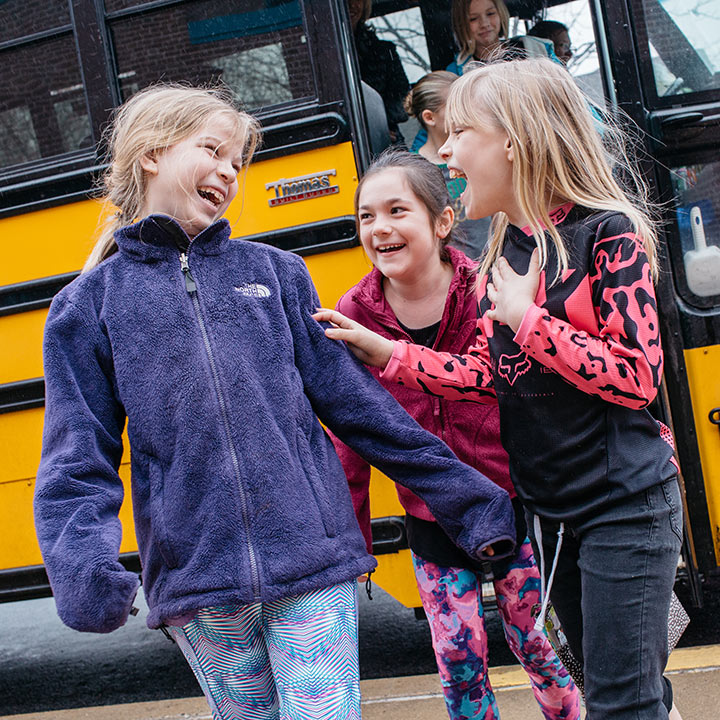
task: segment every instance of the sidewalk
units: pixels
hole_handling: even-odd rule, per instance
[[[418,676],[361,681],[363,720],[443,720],[447,718],[437,675],[422,675]],[[717,720],[720,706],[720,645],[676,649],[671,656],[667,671],[673,681],[676,703],[685,720]],[[0,716],[0,720],[211,720],[211,716],[203,697],[174,700],[126,704],[7,716]],[[491,679],[503,720],[541,720],[541,716],[526,680],[526,675],[519,666],[491,667]]]

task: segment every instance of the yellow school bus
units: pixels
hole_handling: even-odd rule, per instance
[[[0,382],[0,601],[36,597],[50,592],[33,528],[32,500],[41,442],[44,395],[41,341],[46,311],[54,294],[77,275],[91,247],[104,210],[93,192],[103,161],[103,132],[111,110],[141,88],[160,80],[202,83],[222,81],[263,124],[264,141],[228,214],[234,236],[269,243],[301,255],[309,267],[323,304],[332,307],[341,294],[371,269],[356,238],[352,206],[353,189],[371,158],[391,141],[381,96],[362,81],[346,0],[4,0],[0,12]],[[716,156],[720,131],[720,61],[714,40],[720,28],[716,4],[695,0],[572,0],[510,0],[511,35],[523,35],[535,21],[545,18],[564,20],[577,47],[568,68],[595,97],[626,111],[645,133],[647,178],[666,205],[665,268],[659,287],[666,359],[665,386],[654,411],[675,430],[685,494],[687,529],[683,558],[696,601],[701,602],[701,577],[720,563],[720,164]],[[395,43],[410,83],[431,69],[444,69],[454,56],[449,0],[375,0],[369,22],[380,37]],[[380,562],[375,581],[409,608],[419,606],[399,504],[391,483],[376,472],[371,483],[374,546]],[[120,559],[130,568],[139,569],[129,493],[120,515],[124,528]],[[399,126],[409,144],[416,129],[408,122]],[[121,477],[129,483],[129,450],[121,464]]]

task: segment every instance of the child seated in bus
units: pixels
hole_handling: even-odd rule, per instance
[[[455,214],[456,230],[450,243],[473,259],[477,259],[488,241],[491,217],[475,219],[468,218],[460,198],[467,185],[463,178],[451,178],[447,165],[438,154],[438,150],[447,140],[448,132],[445,126],[445,105],[450,87],[458,76],[448,71],[436,71],[427,74],[416,83],[406,98],[405,105],[408,114],[417,119],[427,138],[415,151],[441,169]]]
[[[38,538],[60,617],[69,627],[107,633],[126,623],[139,582],[118,560],[121,531],[118,515],[124,493],[119,474],[126,420],[131,452],[133,510],[150,628],[167,627],[186,656],[212,708],[214,719],[295,717],[346,720],[360,718],[355,578],[375,567],[359,531],[341,464],[318,418],[365,459],[420,495],[451,537],[473,558],[501,557],[515,546],[512,505],[505,490],[462,462],[437,437],[422,429],[343,347],[327,339],[311,315],[319,301],[302,259],[264,244],[230,240],[230,223],[221,218],[238,191],[238,177],[250,161],[259,137],[258,124],[218,91],[161,85],[136,94],[119,110],[109,142],[111,160],[105,179],[107,198],[118,208],[79,277],[56,296],[49,311],[44,344],[46,403],[43,445],[35,495],[35,518]]]

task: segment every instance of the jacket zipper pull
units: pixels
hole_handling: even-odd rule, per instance
[[[186,253],[181,253],[180,255],[181,269],[184,275],[186,289],[189,295],[190,294],[196,291],[196,285],[190,271],[188,260]]]

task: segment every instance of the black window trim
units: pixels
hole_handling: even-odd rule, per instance
[[[658,95],[655,75],[651,58],[646,21],[646,14],[643,0],[630,0],[629,5],[631,24],[637,45],[638,66],[646,107],[652,110],[658,110],[674,108],[678,106],[693,106],[712,102],[717,96],[718,88],[714,88],[686,93],[663,96]]]
[[[74,29],[72,23],[58,26],[34,33],[18,37],[11,40],[0,42],[0,52],[5,50],[14,49],[52,38],[62,35],[72,33]]]

